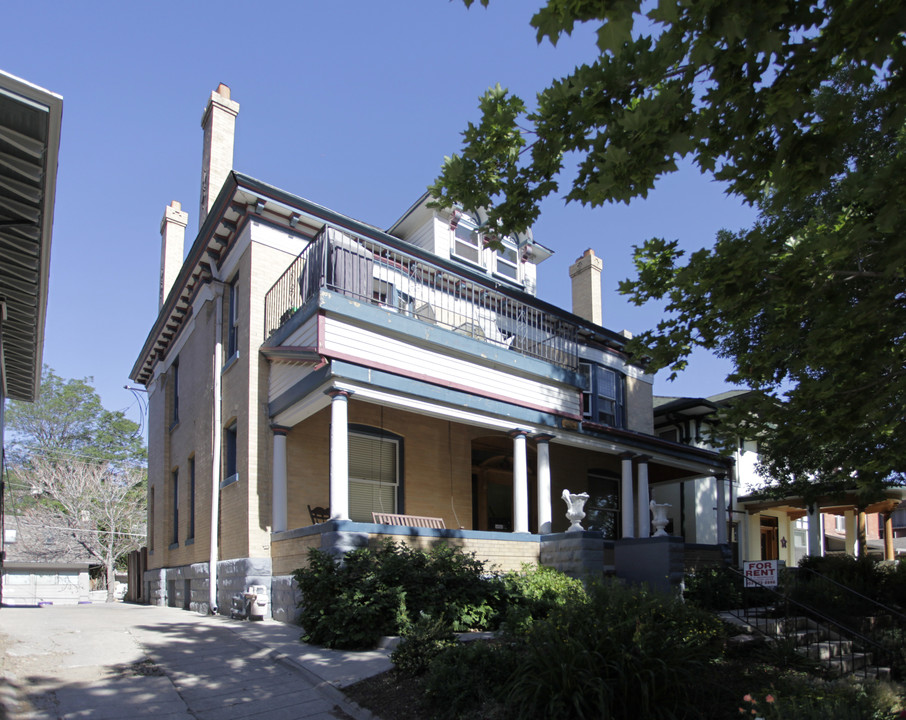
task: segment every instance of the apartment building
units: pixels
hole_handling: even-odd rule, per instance
[[[536,297],[537,276],[552,251],[530,234],[505,238],[495,247],[482,209],[436,209],[423,194],[386,231],[232,170],[233,140],[239,105],[224,84],[210,95],[203,117],[204,143],[199,233],[185,252],[188,213],[174,201],[163,216],[159,314],[130,374],[149,391],[149,536],[143,595],[152,602],[211,612],[228,612],[232,595],[255,583],[270,589],[274,618],[292,620],[296,603],[290,573],[306,563],[309,547],[339,552],[389,537],[415,544],[446,542],[464,547],[501,569],[517,569],[525,561],[553,564],[571,571],[621,572],[621,557],[650,541],[650,498],[690,478],[724,476],[733,465],[709,450],[667,442],[653,434],[652,377],[623,353],[628,335],[601,326],[601,259],[590,249],[572,265],[573,308],[568,312]],[[583,533],[567,533],[563,491],[589,494]],[[714,546],[727,539],[715,532]]]

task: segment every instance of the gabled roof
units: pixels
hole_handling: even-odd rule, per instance
[[[2,330],[2,368],[6,396],[18,400],[33,401],[38,394],[42,364],[51,242],[62,111],[62,100],[60,96],[0,71],[0,297],[6,304],[6,316],[0,315]]]

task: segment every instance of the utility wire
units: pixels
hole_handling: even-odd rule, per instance
[[[25,527],[33,527],[45,529],[59,530],[63,530],[71,532],[86,533],[107,534],[136,537],[146,537],[146,533],[131,533],[116,531],[108,531],[89,529],[76,528],[63,526],[53,526],[42,524],[37,524],[25,522],[16,523]]]

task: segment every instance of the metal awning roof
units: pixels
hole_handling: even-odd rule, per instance
[[[0,330],[2,337],[0,368],[6,397],[33,402],[38,393],[41,375],[51,242],[63,101],[60,96],[0,71],[0,298],[5,306],[5,314],[0,308]]]

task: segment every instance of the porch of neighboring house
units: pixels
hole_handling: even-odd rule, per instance
[[[746,560],[777,560],[794,567],[804,555],[846,554],[856,556],[870,555],[886,560],[892,560],[906,553],[906,544],[901,544],[894,538],[892,514],[906,496],[906,489],[890,488],[883,491],[883,497],[867,504],[854,491],[838,496],[819,498],[810,504],[805,499],[796,497],[775,499],[753,496],[738,498],[745,522],[741,523],[744,536],[740,543]]]

